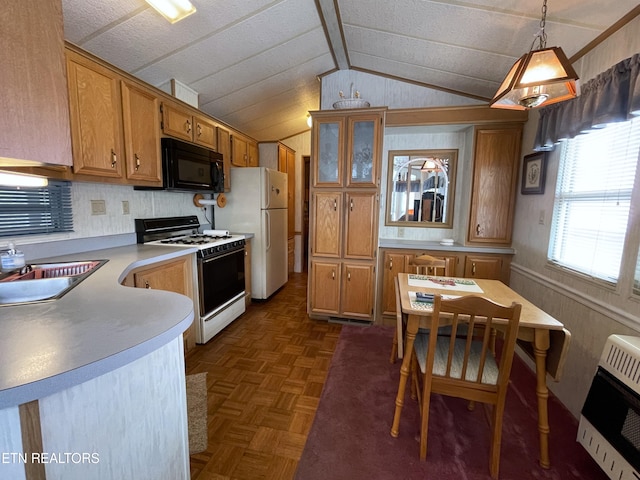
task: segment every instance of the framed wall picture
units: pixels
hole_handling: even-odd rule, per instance
[[[524,157],[523,164],[521,194],[543,194],[545,187],[546,172],[547,156],[547,152],[538,152]]]

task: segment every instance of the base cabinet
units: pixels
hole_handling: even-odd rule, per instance
[[[310,306],[311,312],[315,314],[341,317],[358,318],[369,321],[372,317],[374,305],[373,296],[375,277],[375,266],[368,263],[349,263],[325,261],[312,261],[310,275],[315,288],[311,291]]]
[[[197,309],[195,299],[195,293],[193,255],[189,255],[178,259],[161,262],[134,270],[128,275],[123,284],[129,286],[175,292],[190,297],[194,302],[195,315],[197,318]],[[195,325],[193,322],[183,335],[184,347],[185,354],[195,347]]]

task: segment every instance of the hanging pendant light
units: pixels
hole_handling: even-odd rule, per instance
[[[549,105],[576,97],[579,93],[578,76],[560,47],[554,47],[546,48],[546,36],[545,29],[547,6],[547,0],[544,0],[540,25],[541,29],[534,40],[529,52],[518,59],[512,67],[489,105],[493,108],[498,108],[522,110]],[[532,50],[537,38],[539,42],[537,50]]]

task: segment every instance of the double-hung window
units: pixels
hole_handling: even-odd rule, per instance
[[[64,181],[50,181],[46,187],[0,187],[0,237],[23,235],[45,234],[73,231],[71,183]]]
[[[555,264],[610,283],[617,283],[620,272],[623,249],[627,232],[632,195],[640,151],[640,117],[630,121],[611,124],[605,127],[563,142],[555,199],[553,219],[548,255],[550,261]]]

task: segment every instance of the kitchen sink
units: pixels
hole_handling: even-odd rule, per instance
[[[59,299],[109,260],[92,260],[87,261],[52,263],[27,265],[21,269],[3,275],[0,279],[0,306],[28,304]]]

